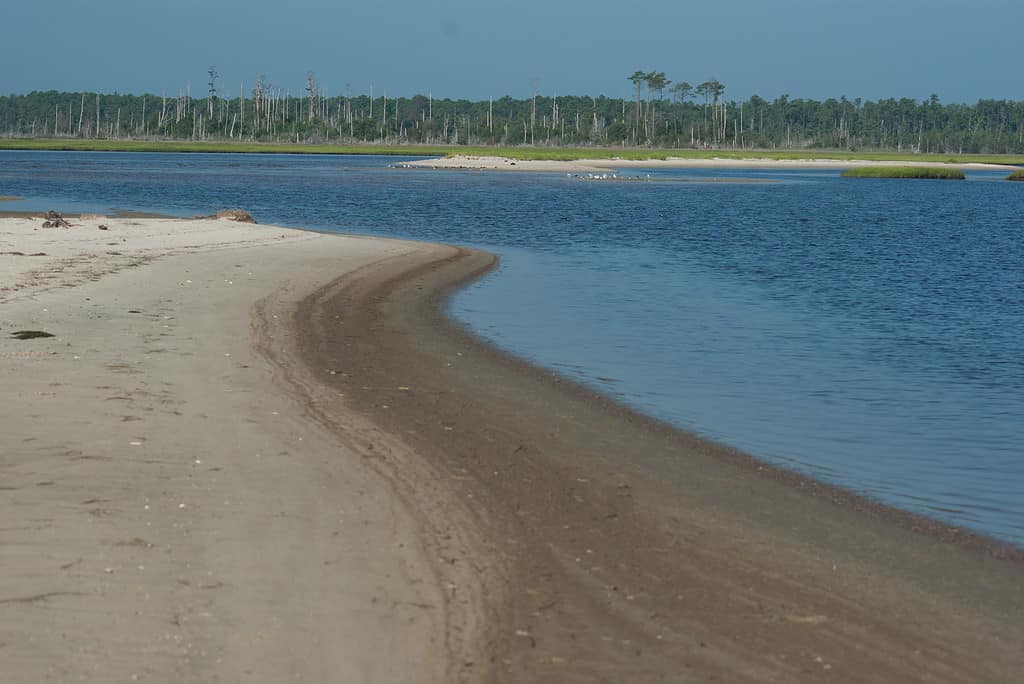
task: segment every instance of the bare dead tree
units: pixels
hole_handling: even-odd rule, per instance
[[[216,96],[216,80],[219,75],[215,66],[212,65],[208,67],[208,73],[209,79],[208,84],[209,88],[208,111],[209,117],[212,119],[214,112],[214,103]]]
[[[313,71],[307,72],[306,89],[308,104],[308,121],[311,125],[314,117],[314,106],[318,90]]]
[[[264,76],[261,75],[257,77],[253,90],[254,107],[255,113],[253,126],[254,134],[258,133],[259,118],[263,96],[265,91]]]
[[[532,95],[531,98],[531,120],[530,124],[531,128],[531,145],[533,142],[533,130],[536,125],[536,102],[538,87],[541,80],[537,77],[531,77],[530,82]]]

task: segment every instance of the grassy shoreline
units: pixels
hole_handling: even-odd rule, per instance
[[[868,166],[845,170],[841,175],[845,178],[875,178],[898,179],[923,179],[962,180],[966,178],[961,170],[955,168],[912,166],[889,166],[877,167]]]
[[[0,139],[0,150],[196,153],[326,154],[337,155],[444,156],[462,155],[504,157],[521,160],[575,161],[585,159],[664,160],[670,158],[697,159],[737,159],[808,160],[816,159],[845,160],[930,162],[938,164],[951,163],[986,163],[1024,166],[1024,155],[948,154],[915,154],[891,152],[852,152],[837,150],[710,150],[598,147],[568,148],[390,145],[360,145],[271,143],[114,140],[59,139]]]

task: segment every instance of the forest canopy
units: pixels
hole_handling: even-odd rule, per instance
[[[303,93],[296,96],[259,78],[249,90],[242,88],[232,97],[217,90],[215,68],[210,67],[210,90],[203,99],[186,95],[131,95],[49,91],[0,97],[0,137],[325,143],[586,146],[590,145],[714,149],[821,149],[963,154],[972,153],[999,154],[1024,152],[1024,101],[981,100],[974,104],[942,104],[936,95],[920,102],[909,98],[868,101],[843,97],[821,101],[780,96],[770,101],[755,95],[745,100],[727,100],[725,85],[714,79],[696,84],[669,81],[662,72],[635,72],[627,77],[635,89],[633,98],[535,95],[524,99],[503,98],[488,100],[436,99],[427,94],[406,98],[360,95],[327,96],[310,73]]]

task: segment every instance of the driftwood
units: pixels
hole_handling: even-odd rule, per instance
[[[194,217],[197,219],[225,219],[245,223],[251,223],[256,224],[257,222],[249,212],[241,209],[230,209],[228,210],[223,210],[211,215],[201,215]]]
[[[20,330],[11,333],[11,337],[20,340],[25,340],[41,338],[48,338],[53,337],[56,335],[44,331],[32,330]]]
[[[47,212],[46,220],[42,225],[43,228],[55,228],[59,227],[68,228],[72,227],[70,223],[64,219],[64,217],[59,213],[51,210]]]

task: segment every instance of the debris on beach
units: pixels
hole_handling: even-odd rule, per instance
[[[232,221],[255,224],[256,222],[252,215],[247,211],[239,209],[220,210],[215,214],[216,218],[224,218]]]
[[[47,212],[45,223],[41,224],[43,228],[55,228],[59,227],[68,228],[72,227],[70,223],[64,219],[64,217],[59,213],[52,210]]]
[[[20,340],[25,340],[41,338],[48,338],[55,337],[55,335],[44,331],[32,330],[19,330],[11,333],[11,337]]]
[[[225,219],[237,222],[257,224],[257,222],[249,211],[238,209],[228,209],[219,211],[214,214],[207,216],[197,216],[198,219]]]

